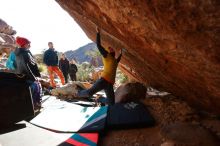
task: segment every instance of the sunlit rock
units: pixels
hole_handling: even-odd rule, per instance
[[[220,29],[219,25],[220,9],[220,1],[216,0],[209,0],[201,1],[197,0],[177,1],[167,0],[163,1],[159,0],[146,0],[142,1],[130,0],[117,1],[109,0],[87,0],[83,1],[75,0],[57,0],[58,3],[70,14],[86,33],[90,39],[95,40],[96,33],[95,29],[98,25],[101,29],[102,42],[105,47],[112,46],[118,52],[120,48],[125,48],[122,57],[121,63],[125,65],[131,76],[140,82],[147,84],[157,89],[161,89],[182,98],[195,107],[220,113],[220,48]]]

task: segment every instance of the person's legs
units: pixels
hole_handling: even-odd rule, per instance
[[[59,77],[61,81],[62,85],[65,85],[65,80],[63,74],[58,67],[59,66],[53,66],[53,71],[56,72],[56,73]]]
[[[75,81],[73,79],[73,74],[69,74],[71,81]]]
[[[99,91],[100,91],[105,88],[105,82],[102,78],[100,79],[99,79],[94,83],[92,87],[86,90],[82,90],[78,92],[77,96],[80,97],[91,97],[91,96]]]
[[[115,104],[115,98],[113,86],[111,83],[107,83],[106,88],[104,90],[106,94],[107,98],[107,103],[108,105],[112,105]]]
[[[65,79],[65,82],[67,85],[68,81],[68,73],[64,72],[63,71],[63,75]]]
[[[66,74],[66,78],[65,79],[66,83],[68,83],[69,77],[67,72]]]
[[[30,85],[31,92],[32,96],[33,103],[35,104],[37,101],[36,94],[36,90],[35,90],[37,86],[36,85],[33,81],[27,81]]]
[[[29,85],[30,84],[31,91],[33,103],[35,108],[38,108],[36,107],[41,105],[41,91],[42,89],[40,83],[38,81],[32,82],[34,81],[27,81]]]
[[[76,81],[76,74],[73,74],[73,80]]]
[[[50,83],[52,87],[56,87],[56,85],[54,81],[54,75],[52,66],[49,66],[47,67],[50,79]]]
[[[72,81],[76,81],[76,74],[72,73],[70,74],[69,74]]]

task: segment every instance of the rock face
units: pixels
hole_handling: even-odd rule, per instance
[[[171,95],[163,96],[155,95],[151,97],[143,99],[145,105],[156,120],[156,126],[149,128],[129,129],[117,130],[113,130],[109,129],[105,136],[100,139],[100,145],[107,146],[135,146],[196,146],[212,146],[219,145],[220,131],[220,123],[218,119],[212,115],[206,114],[200,114],[192,108],[184,101]]]
[[[193,0],[182,1],[166,0],[162,1],[156,0],[122,0],[104,0],[86,0],[82,1],[76,0],[56,0],[75,20],[83,29],[90,39],[95,40],[95,26],[102,28],[102,42],[105,47],[110,45],[118,50],[121,48],[126,48],[121,63],[127,67],[123,71],[129,70],[129,73],[134,75],[138,81],[148,84],[158,89],[162,89],[172,93],[177,96],[183,98],[195,107],[213,111],[220,113],[220,48],[220,0],[205,0],[207,1]]]
[[[79,89],[85,89],[84,85],[82,83],[78,82],[74,82],[67,84],[62,87],[53,89],[51,90],[51,94],[55,96],[64,96],[71,97],[75,98],[74,95],[75,94],[77,93]]]
[[[146,96],[146,91],[147,91],[146,87],[141,84],[142,83],[137,82],[135,83],[127,83],[120,86],[116,89],[115,94],[115,102],[117,103],[122,102],[137,101],[141,99],[144,99]]]
[[[201,146],[209,146],[207,145],[214,146],[218,146],[219,144],[218,140],[214,137],[213,137],[209,131],[199,126],[194,124],[184,123],[174,123],[169,125],[168,125],[161,129],[161,135],[165,138],[167,142],[170,142],[174,144],[172,145],[181,145],[196,146],[200,145]]]
[[[4,21],[0,18],[0,51],[1,51],[5,52],[5,50],[3,49],[10,48],[14,47],[15,43],[15,40],[13,36],[16,32],[15,30]]]

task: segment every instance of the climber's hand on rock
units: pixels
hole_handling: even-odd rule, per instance
[[[122,54],[123,50],[124,49],[120,49],[120,54]]]
[[[100,31],[99,27],[97,25],[96,30],[96,32],[99,33]]]

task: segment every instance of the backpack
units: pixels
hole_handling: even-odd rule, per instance
[[[26,81],[26,76],[24,75],[12,73],[4,72],[0,72],[0,106],[2,110],[0,110],[1,119],[0,121],[0,125],[9,125],[20,121],[30,117],[34,115],[32,100],[31,90],[29,85]]]

